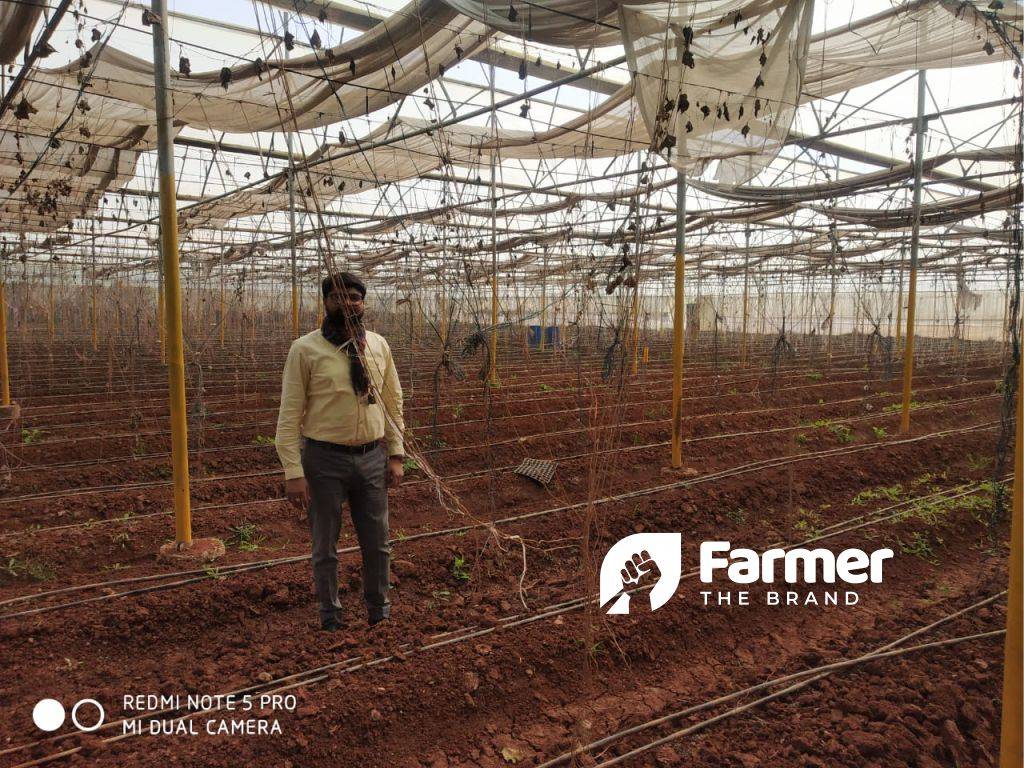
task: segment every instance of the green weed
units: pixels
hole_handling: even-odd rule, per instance
[[[35,581],[47,581],[55,578],[55,571],[52,566],[44,562],[28,558],[20,558],[16,556],[10,556],[4,560],[0,559],[0,573],[15,579],[22,579],[26,578]]]
[[[855,505],[863,505],[877,500],[894,501],[898,501],[904,493],[903,485],[899,484],[889,486],[880,486],[873,489],[867,489],[857,494],[850,502]]]
[[[468,565],[467,559],[462,555],[454,555],[453,562],[451,568],[451,572],[453,576],[457,581],[464,582],[470,581],[472,577]]]
[[[906,543],[901,539],[897,539],[899,547],[901,552],[921,559],[934,565],[938,565],[939,561],[935,553],[931,537],[927,533],[919,532],[915,532]],[[942,545],[942,538],[935,536],[934,540],[937,545]]]
[[[259,533],[259,525],[245,521],[237,525],[228,527],[231,535],[227,540],[227,544],[234,546],[242,551],[251,552],[257,551],[265,540],[265,537]]]
[[[44,430],[37,428],[27,428],[22,430],[21,435],[23,444],[31,444],[40,442],[42,439],[44,434]]]

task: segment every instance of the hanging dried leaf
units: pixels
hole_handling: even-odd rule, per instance
[[[515,7],[510,4],[508,15],[508,20],[511,22],[515,22],[518,17],[518,13],[515,8]]]
[[[525,80],[527,75],[526,70],[526,64],[525,60],[521,60],[519,65],[518,76],[520,80]]]
[[[294,49],[294,35],[290,31],[286,31],[284,37],[284,44],[287,51],[290,51]]]
[[[191,69],[190,60],[184,56],[179,57],[179,64],[178,69],[181,74],[187,77],[191,75]]]
[[[228,67],[223,67],[220,72],[220,83],[222,87],[226,90],[232,78],[232,70]]]
[[[318,19],[321,23],[325,23],[327,20],[327,16],[326,9],[321,6],[318,15]]]
[[[314,30],[312,34],[309,39],[309,43],[311,47],[315,50],[321,49],[322,42],[317,30]]]
[[[34,55],[38,58],[46,58],[56,52],[56,49],[48,43],[40,41],[34,48]],[[80,41],[76,41],[76,43],[80,43]]]
[[[94,43],[101,39],[102,35],[98,28],[93,28],[91,31],[91,39]]]
[[[689,108],[690,104],[686,94],[681,93],[678,97],[677,104],[677,110],[681,113],[685,113]]]
[[[14,115],[17,120],[28,120],[31,114],[35,114],[39,111],[30,104],[23,95],[20,101],[15,108]]]
[[[986,41],[983,47],[983,50],[986,54],[991,56],[995,53],[995,49],[990,41]]]
[[[692,53],[689,49],[683,51],[681,63],[685,66],[692,69],[695,68],[695,61],[694,57]]]

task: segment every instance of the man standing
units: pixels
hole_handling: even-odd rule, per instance
[[[307,508],[311,532],[313,573],[320,606],[321,627],[329,632],[341,628],[338,577],[337,543],[341,527],[341,505],[347,499],[362,554],[364,595],[371,627],[390,616],[388,595],[390,555],[386,488],[400,485],[403,475],[403,437],[402,392],[390,348],[382,336],[364,329],[362,321],[367,286],[351,272],[329,275],[322,283],[325,315],[321,328],[293,341],[286,360],[275,444],[285,472],[286,496],[296,508]]]

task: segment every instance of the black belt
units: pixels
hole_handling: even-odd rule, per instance
[[[363,455],[375,449],[379,446],[379,441],[374,441],[360,445],[345,445],[322,441],[306,437],[308,443],[330,450],[342,453]]]

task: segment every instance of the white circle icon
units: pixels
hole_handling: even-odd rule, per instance
[[[105,712],[101,704],[94,699],[83,699],[76,703],[72,710],[71,717],[75,727],[84,732],[91,732],[97,730],[102,726],[105,719]],[[96,722],[90,726],[86,726],[81,724],[78,719],[78,710],[84,704],[92,704],[98,711],[98,718]],[[61,714],[63,720],[63,708]]]
[[[64,723],[65,717],[65,710],[61,702],[51,698],[43,698],[33,708],[32,716],[34,724],[40,729],[44,731],[51,732],[57,730]]]

